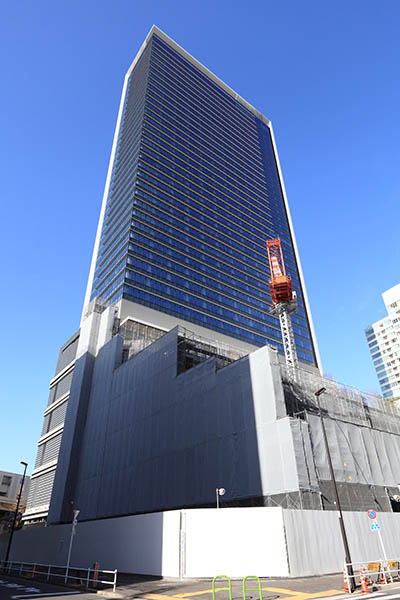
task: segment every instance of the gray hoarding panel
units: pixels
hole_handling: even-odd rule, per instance
[[[81,519],[155,510],[159,507],[215,502],[215,488],[223,486],[228,490],[225,499],[261,494],[256,428],[254,419],[248,361],[244,359],[216,373],[215,360],[211,359],[180,375],[176,375],[177,331],[171,331],[134,358],[114,369],[116,358],[111,342],[101,349],[96,360],[76,488],[76,502],[81,510]],[[228,372],[232,382],[227,388]]]
[[[333,511],[305,511],[283,510],[288,553],[290,576],[306,576],[337,572],[343,570],[344,558],[344,552],[337,513]],[[344,518],[352,561],[368,563],[384,558],[378,535],[370,530],[370,520],[365,512],[344,512]],[[398,560],[400,553],[400,514],[378,513],[378,519],[381,526],[382,537],[389,560],[394,559]]]

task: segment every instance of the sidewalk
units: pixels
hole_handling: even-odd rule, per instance
[[[151,600],[167,600],[171,598],[183,600],[212,600],[212,579],[192,579],[188,580],[166,579],[148,576],[137,576],[125,574],[118,574],[117,595],[124,598],[141,598]],[[261,579],[263,600],[274,600],[278,598],[288,600],[310,600],[316,598],[332,597],[343,594],[343,574],[338,574],[324,576],[288,579]],[[232,581],[232,600],[243,600],[242,579]],[[258,600],[258,591],[248,591],[246,596],[247,600]],[[221,590],[217,592],[218,600],[228,600],[228,591]],[[257,588],[257,580],[248,580],[246,589]],[[221,579],[216,582],[216,589],[227,586],[227,582]]]

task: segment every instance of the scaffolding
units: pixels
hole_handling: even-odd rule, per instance
[[[126,318],[119,326],[118,333],[124,338],[123,355],[122,363],[135,356],[165,334],[165,331],[136,321],[130,318]]]
[[[247,355],[247,352],[221,342],[204,338],[181,326],[178,326],[177,373],[178,375],[202,363],[211,358],[215,358],[216,370],[221,369]],[[122,363],[135,356],[161,337],[167,333],[167,332],[158,328],[138,322],[131,318],[127,318],[118,326],[118,332],[123,338],[123,354]]]
[[[395,434],[400,435],[400,410],[394,403],[374,394],[363,392],[357,388],[343,384],[333,380],[325,378],[316,373],[298,368],[295,378],[291,369],[281,363],[280,367],[283,385],[285,393],[286,408],[289,415],[302,417],[304,412],[317,414],[318,410],[315,398],[315,392],[322,387],[326,387],[326,392],[320,396],[321,409],[325,415],[335,419]]]
[[[291,369],[282,364],[280,369],[287,415],[297,420],[291,425],[296,439],[295,449],[298,465],[302,465],[303,482],[307,477],[316,503],[318,493],[324,510],[337,510],[332,480],[328,472],[319,412],[315,391],[325,388],[325,392],[319,396],[322,416],[327,420],[328,435],[334,457],[334,464],[340,501],[343,510],[362,511],[370,509],[387,512],[400,512],[400,500],[398,484],[400,474],[398,458],[400,454],[400,410],[394,403],[375,395],[321,376],[316,372],[298,369],[294,379]],[[308,439],[306,453],[299,440],[303,436]]]
[[[221,369],[247,355],[248,353],[235,347],[229,345],[215,340],[210,340],[197,335],[183,327],[179,325],[178,330],[178,348],[177,371],[178,375],[202,363],[211,358],[215,358],[216,370]]]
[[[87,318],[90,314],[94,312],[101,313],[107,308],[111,305],[110,301],[104,299],[100,297],[95,297],[85,306],[82,317]]]

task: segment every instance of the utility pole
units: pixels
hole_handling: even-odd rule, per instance
[[[20,461],[20,464],[24,465],[24,471],[23,476],[21,482],[19,494],[15,511],[11,530],[9,540],[5,557],[5,562],[7,562],[9,557],[12,542],[14,531],[20,503],[24,483],[25,479],[26,471],[28,465],[29,464],[23,461]]]
[[[355,582],[349,546],[345,528],[341,506],[331,456],[328,443],[327,435],[321,409],[320,401],[319,397],[327,390],[324,386],[314,393],[316,398],[319,414],[323,435],[325,448],[327,455],[330,474],[333,483],[335,499],[335,503],[337,508],[341,533],[343,543],[345,552],[346,566],[349,575],[350,591],[353,592],[355,588]]]

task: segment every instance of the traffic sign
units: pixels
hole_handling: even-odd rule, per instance
[[[371,509],[372,510],[368,510],[368,517],[371,519],[375,519],[377,515],[376,516],[376,511],[375,511]]]
[[[382,528],[381,527],[378,523],[379,522],[373,521],[370,526],[371,530],[374,531],[378,531]]]

